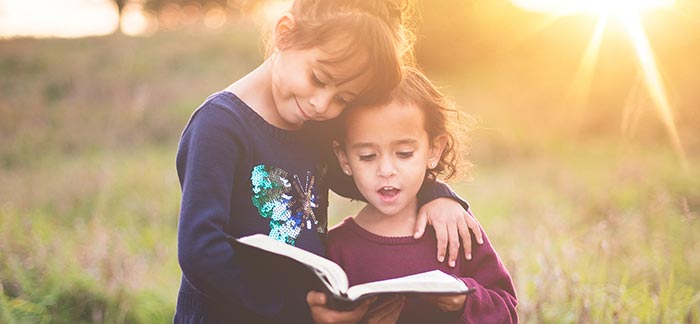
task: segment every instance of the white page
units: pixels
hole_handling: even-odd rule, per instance
[[[408,276],[404,277],[362,284],[351,287],[348,291],[348,297],[353,300],[367,293],[380,292],[427,292],[441,292],[462,293],[468,290],[463,281],[439,270],[432,271]]]

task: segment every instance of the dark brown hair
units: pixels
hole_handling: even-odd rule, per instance
[[[369,69],[371,73],[371,80],[363,92],[358,95],[357,104],[370,104],[378,102],[398,84],[402,77],[402,65],[412,63],[413,34],[408,27],[412,7],[410,1],[390,0],[295,0],[289,11],[294,20],[294,27],[287,33],[278,36],[278,40],[285,44],[285,48],[302,49],[325,45],[334,41],[342,40],[341,45],[330,53],[334,58],[323,63],[333,63],[340,62],[352,57],[361,57],[365,59],[351,78],[357,77]]]
[[[413,104],[422,111],[424,118],[424,126],[431,143],[436,138],[444,135],[447,139],[445,147],[436,167],[427,171],[429,179],[435,179],[439,176],[443,179],[448,180],[454,178],[459,172],[464,173],[472,165],[467,161],[463,161],[460,146],[467,143],[467,127],[473,125],[473,119],[468,115],[460,110],[455,103],[444,96],[440,91],[419,69],[412,67],[404,67],[404,77],[391,94],[388,100],[394,100],[406,104]]]
[[[431,146],[436,138],[440,136],[446,136],[446,145],[435,168],[427,170],[426,177],[434,181],[439,177],[444,180],[451,180],[460,175],[468,174],[467,170],[471,167],[471,163],[462,158],[464,146],[468,143],[468,132],[474,123],[474,119],[466,113],[462,112],[454,102],[445,97],[435,85],[417,68],[404,66],[403,71],[403,77],[400,82],[379,105],[355,105],[342,113],[336,124],[334,138],[339,141],[342,149],[345,142],[347,116],[357,109],[370,109],[394,101],[406,106],[413,105],[419,109],[423,115],[424,125]]]

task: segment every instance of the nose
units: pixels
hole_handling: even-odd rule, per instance
[[[327,112],[332,102],[334,95],[331,91],[326,91],[322,90],[317,92],[314,96],[312,96],[309,100],[310,105],[314,108],[314,110],[317,114],[321,115]]]
[[[388,177],[386,178],[393,176],[397,174],[396,168],[391,158],[386,157],[382,157],[380,161],[377,172],[378,176],[383,177]]]

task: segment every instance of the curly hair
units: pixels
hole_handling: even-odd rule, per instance
[[[460,110],[456,104],[443,95],[437,87],[418,68],[406,66],[403,70],[403,78],[395,89],[390,94],[388,100],[414,105],[420,109],[424,117],[424,126],[431,142],[439,136],[446,136],[446,144],[438,163],[436,167],[428,170],[427,176],[433,180],[439,177],[444,180],[454,179],[459,175],[467,174],[467,170],[471,167],[471,163],[464,159],[462,153],[463,145],[468,144],[468,133],[474,122],[473,118]]]

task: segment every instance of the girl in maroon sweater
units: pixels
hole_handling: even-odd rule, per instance
[[[419,70],[407,67],[404,78],[386,103],[347,110],[342,120],[342,132],[334,143],[335,153],[345,174],[351,176],[368,204],[356,216],[348,218],[329,231],[327,254],[329,258],[342,266],[348,275],[351,285],[403,276],[438,269],[460,278],[467,286],[476,288],[475,292],[468,295],[397,296],[374,303],[362,321],[371,323],[517,323],[516,305],[517,301],[511,277],[483,232],[484,244],[473,249],[470,262],[464,256],[457,260],[456,268],[435,261],[436,240],[433,232],[428,232],[419,240],[412,238],[417,216],[417,194],[424,182],[434,181],[439,174],[449,180],[455,173],[458,159],[457,139],[449,125],[448,114],[459,113]]]

